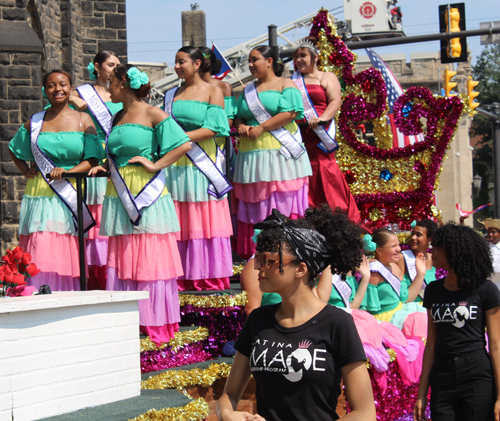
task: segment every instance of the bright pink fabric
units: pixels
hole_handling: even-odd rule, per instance
[[[54,272],[40,272],[35,276],[27,279],[28,285],[33,286],[38,291],[41,285],[48,285],[52,291],[80,291],[80,277],[63,276],[58,274]]]
[[[103,236],[102,237],[99,233],[101,223],[102,215],[102,204],[96,204],[94,205],[87,205],[91,214],[96,222],[96,226],[95,226],[88,231],[87,232],[87,239],[91,239],[90,240],[98,238],[99,239],[107,239],[107,237]]]
[[[145,334],[150,337],[151,340],[159,347],[162,343],[166,343],[175,336],[175,332],[179,332],[179,327],[178,323],[173,323],[175,324],[171,324],[158,327],[156,326],[140,326],[140,330]]]
[[[232,228],[230,222],[230,216],[227,198],[219,201],[213,200],[205,202],[182,202],[174,201],[181,231],[177,233],[177,239],[182,241],[194,239],[221,237],[230,237],[232,234]]]
[[[407,337],[414,337],[427,338],[427,330],[428,318],[426,313],[419,312],[415,312],[408,315],[405,319],[402,330],[403,334]]]
[[[408,343],[404,334],[395,326],[388,322],[381,322],[379,324],[384,342],[388,341],[395,345],[400,346],[408,346]]]
[[[365,311],[357,309],[351,309],[351,316],[352,316],[359,335],[362,343],[364,344],[368,344],[374,348],[378,348],[382,347],[382,332],[378,323],[374,316]]]
[[[417,383],[419,381],[422,369],[423,361],[423,355],[425,348],[425,346],[421,338],[409,338],[408,342],[416,348],[417,355],[414,361],[408,362],[403,352],[398,352],[396,349],[396,358],[402,379],[405,384],[410,385]]]
[[[222,278],[207,279],[189,280],[177,279],[178,287],[179,291],[190,291],[213,290],[222,290],[230,288],[230,280],[229,277]]]
[[[139,234],[125,235],[109,237],[108,246],[108,278],[109,276],[109,269],[116,269],[118,278],[141,281],[154,281],[162,279],[172,279],[183,275],[182,265],[178,251],[176,238],[174,233],[167,234]]]
[[[306,184],[308,184],[309,177],[304,177],[304,178],[282,181],[261,182],[245,184],[237,183],[233,183],[235,197],[250,203],[256,203],[268,199],[273,192],[287,192],[300,190]]]
[[[27,236],[25,235],[20,235],[19,246],[32,255],[32,260],[42,272],[51,273],[56,273],[61,276],[72,277],[80,277],[79,266],[78,237],[67,234],[60,234],[52,232],[35,232]]]
[[[103,237],[103,239],[99,238],[96,238],[92,240],[86,240],[86,259],[88,265],[102,266],[106,266],[107,262],[108,252],[108,237]]]

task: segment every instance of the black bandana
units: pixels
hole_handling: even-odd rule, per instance
[[[308,227],[297,225],[297,223],[289,220],[276,209],[273,209],[272,213],[273,219],[261,222],[254,225],[254,229],[260,229],[264,230],[272,228],[282,228],[291,248],[300,260],[304,262],[314,277],[318,276],[329,264],[329,261],[332,257],[332,250],[328,246],[325,237],[317,231]]]

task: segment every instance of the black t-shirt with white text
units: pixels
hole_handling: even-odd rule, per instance
[[[341,368],[353,362],[367,359],[352,318],[346,311],[333,306],[327,305],[317,314],[301,326],[286,328],[280,325],[274,317],[280,303],[255,309],[248,318],[234,346],[236,350],[250,359],[250,368],[256,382],[257,413],[269,421],[329,421],[339,419],[335,411],[340,390]]]
[[[430,310],[433,322],[436,328],[436,339],[435,352],[436,356],[441,356],[478,350],[486,347],[485,333],[486,319],[485,312],[500,305],[500,292],[495,284],[488,280],[484,281],[481,286],[471,293],[464,290],[450,291],[444,287],[444,278],[431,283],[426,287],[423,306]]]

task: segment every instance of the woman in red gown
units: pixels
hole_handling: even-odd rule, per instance
[[[321,140],[315,129],[322,130],[322,126],[317,125],[321,121],[330,121],[335,124],[333,119],[341,105],[341,88],[338,80],[334,73],[318,71],[317,64],[319,52],[311,41],[305,40],[300,43],[294,55],[294,61],[297,71],[293,77],[296,83],[303,93],[304,105],[307,109],[307,101],[311,102],[316,112],[314,116],[304,119],[308,123],[308,127],[300,127],[303,140],[310,159],[313,173],[309,180],[309,205],[314,208],[326,202],[333,209],[340,207],[352,221],[360,225],[362,223],[357,205],[341,172],[335,159],[335,153],[324,151],[334,149],[334,143]],[[323,139],[330,125],[324,127]],[[330,130],[330,137],[335,139]]]

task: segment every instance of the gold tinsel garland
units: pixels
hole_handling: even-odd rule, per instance
[[[233,276],[240,276],[242,271],[244,267],[244,265],[237,265],[233,264]]]
[[[179,294],[179,298],[180,306],[191,305],[195,307],[208,308],[219,308],[241,306],[245,306],[247,303],[247,295],[245,291],[241,293],[236,295],[195,295]]]
[[[209,335],[209,330],[205,327],[200,327],[196,329],[180,332],[176,332],[174,337],[169,340],[168,343],[163,343],[158,347],[149,337],[145,339],[141,339],[140,344],[140,352],[149,351],[154,351],[166,348],[171,347],[173,352],[176,352],[185,345],[198,342],[205,340]]]
[[[153,409],[135,418],[128,420],[131,421],[167,421],[171,420],[180,421],[201,421],[208,417],[210,413],[209,405],[203,398],[199,398],[191,402],[184,406],[157,410],[158,409]]]
[[[141,389],[176,389],[180,391],[187,386],[192,386],[196,385],[204,387],[209,387],[217,380],[221,378],[227,378],[231,369],[231,365],[224,363],[213,363],[208,368],[204,369],[197,368],[189,370],[176,370],[166,371],[141,382]]]

